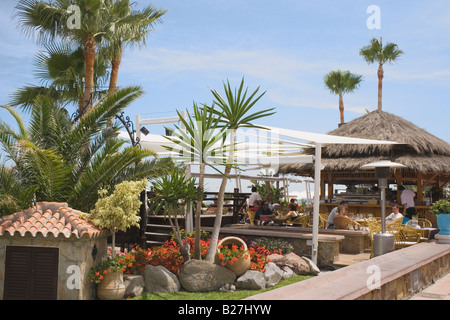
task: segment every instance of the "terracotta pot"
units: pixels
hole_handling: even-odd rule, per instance
[[[101,300],[119,300],[123,298],[126,289],[123,280],[123,273],[120,271],[111,271],[104,275],[102,280],[97,287],[97,297]]]
[[[231,266],[228,262],[225,266],[234,272],[238,276],[244,274],[250,267],[250,262],[251,258],[248,254],[246,260],[245,255],[237,261],[235,261]],[[231,247],[234,243],[239,248],[243,246],[245,251],[249,251],[248,250],[246,243],[241,239],[237,237],[226,237],[219,242],[218,246],[227,246]],[[219,250],[217,250],[216,256],[215,260],[216,264],[220,264],[220,260],[218,256]]]

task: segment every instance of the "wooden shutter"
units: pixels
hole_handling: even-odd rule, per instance
[[[5,276],[4,299],[15,299],[34,300],[43,299],[48,300],[57,298],[57,288],[58,270],[59,248],[30,247],[10,246],[6,246]]]

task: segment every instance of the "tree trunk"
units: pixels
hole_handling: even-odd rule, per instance
[[[112,64],[111,70],[109,86],[109,93],[110,93],[114,92],[117,88],[118,77],[120,64],[121,63],[122,53],[122,48],[118,48],[117,54],[111,61],[111,66]]]
[[[111,256],[113,260],[115,257],[115,231],[113,227],[112,232],[112,241]]]
[[[222,219],[223,207],[226,187],[229,175],[231,171],[233,161],[234,161],[235,148],[236,134],[236,129],[233,129],[231,133],[231,148],[228,159],[228,163],[226,165],[224,175],[220,186],[217,203],[216,216],[210,243],[207,254],[206,260],[213,263],[214,261],[217,248]]]
[[[382,111],[382,83],[384,75],[383,67],[382,64],[380,64],[378,70],[378,111]]]
[[[342,94],[339,94],[339,103],[340,119],[340,123],[343,124],[344,122],[344,106]]]
[[[195,220],[195,238],[194,259],[201,260],[201,248],[200,244],[201,230],[201,218],[203,198],[204,181],[205,163],[201,161],[200,168],[200,172],[198,190],[197,200],[197,204]]]
[[[85,104],[82,110],[79,110],[79,114],[80,116],[89,110],[92,106],[91,94],[94,90],[94,66],[96,54],[96,48],[95,50],[96,43],[94,38],[92,34],[89,34],[86,38],[83,46],[84,48],[83,50],[85,62],[85,81],[84,102]]]

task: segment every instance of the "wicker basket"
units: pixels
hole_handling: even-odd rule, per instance
[[[250,267],[250,256],[246,254],[247,258],[243,257],[231,265],[228,262],[225,266],[234,272],[238,276],[244,274]],[[219,242],[218,246],[227,246],[231,247],[234,244],[239,247],[243,246],[245,251],[248,251],[248,248],[245,242],[241,239],[237,237],[226,237]],[[218,249],[217,251],[215,261],[216,264],[220,264],[220,260],[218,256]]]

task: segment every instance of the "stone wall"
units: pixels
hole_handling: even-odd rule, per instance
[[[107,248],[107,244],[106,237],[91,239],[84,239],[57,237],[59,238],[24,235],[25,237],[4,235],[0,239],[0,299],[3,299],[5,274],[5,262],[6,246],[22,246],[45,247],[59,248],[58,284],[57,295],[58,300],[78,300],[95,299],[95,294],[94,286],[88,278],[88,274],[92,267],[99,262],[106,256]],[[97,249],[95,261],[92,256],[94,245]]]

